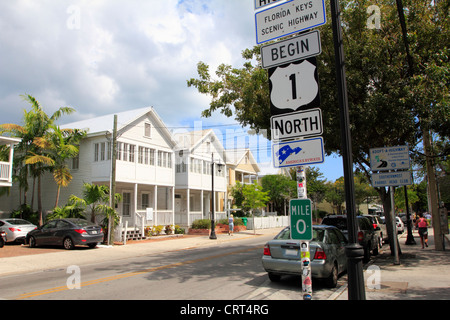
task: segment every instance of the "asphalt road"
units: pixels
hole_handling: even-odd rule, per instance
[[[76,265],[24,274],[6,276],[2,277],[0,285],[0,299],[25,300],[188,300],[302,300],[300,277],[284,277],[281,282],[273,283],[269,280],[261,264],[261,258],[265,242],[272,238],[270,235],[217,244],[212,246],[140,256],[121,260],[82,265]],[[319,282],[313,282],[313,300],[325,300],[340,288],[329,289]],[[345,276],[339,282],[344,283]]]

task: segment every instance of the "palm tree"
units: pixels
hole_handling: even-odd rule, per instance
[[[17,175],[21,177],[22,185],[25,191],[29,188],[26,180],[29,174],[37,180],[39,222],[42,226],[43,221],[42,216],[41,185],[41,177],[44,173],[53,163],[47,160],[39,161],[30,160],[26,163],[29,158],[42,155],[43,149],[33,143],[34,137],[44,137],[53,124],[58,119],[64,114],[72,114],[75,110],[69,107],[62,107],[55,112],[50,117],[44,112],[39,103],[32,95],[22,95],[23,99],[31,104],[31,110],[24,112],[24,126],[13,124],[3,124],[0,128],[3,132],[11,132],[14,136],[22,138],[22,142],[18,146],[18,157],[16,163],[20,163],[18,168],[20,173]],[[33,193],[34,195],[34,186]]]
[[[107,214],[111,214],[111,209],[108,204],[109,202],[110,192],[109,188],[105,185],[97,185],[88,183],[84,183],[83,188],[83,199],[73,195],[69,198],[69,203],[73,204],[77,204],[86,207],[90,207],[91,215],[91,221],[94,222],[97,215],[101,213]],[[115,194],[115,204],[121,201],[121,194]]]
[[[44,137],[36,137],[33,143],[43,150],[43,155],[34,155],[27,158],[26,162],[31,164],[41,162],[39,163],[49,164],[50,166],[49,170],[52,171],[54,179],[57,184],[57,190],[55,207],[58,207],[60,188],[68,186],[72,179],[72,176],[68,167],[66,160],[73,158],[78,155],[79,151],[79,147],[78,147],[80,140],[84,138],[87,132],[77,129],[61,129],[57,126],[51,124],[50,129]]]

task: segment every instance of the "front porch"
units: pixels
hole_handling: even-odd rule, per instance
[[[116,229],[115,237],[116,241],[125,241],[124,236],[128,234],[127,239],[140,239],[145,238],[145,227],[161,225],[163,226],[175,224],[174,209],[174,186],[164,186],[137,184],[118,183],[116,186],[116,193],[122,194],[122,201],[116,209],[120,217],[120,221],[119,225]]]
[[[191,189],[177,189],[175,195],[175,224],[185,228],[190,227],[193,221],[200,219],[210,219],[212,210],[211,191]],[[225,203],[226,193],[219,191],[214,193],[215,220],[223,219],[227,217],[226,212]]]

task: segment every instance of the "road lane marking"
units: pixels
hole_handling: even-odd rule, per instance
[[[123,279],[153,272],[177,267],[196,263],[214,259],[223,257],[235,254],[243,253],[263,248],[263,246],[256,246],[249,248],[235,251],[191,260],[155,267],[112,276],[92,280],[83,282],[79,286],[83,287]],[[45,295],[49,294],[54,293],[70,290],[67,286],[61,286],[38,291],[21,294],[12,300],[21,300]]]

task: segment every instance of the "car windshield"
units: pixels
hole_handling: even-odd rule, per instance
[[[334,226],[341,230],[347,230],[347,219],[342,217],[335,217],[331,218],[324,218],[322,223],[326,225],[329,225]]]
[[[30,222],[22,219],[14,219],[10,220],[7,220],[8,223],[12,225],[24,225],[31,224]]]

